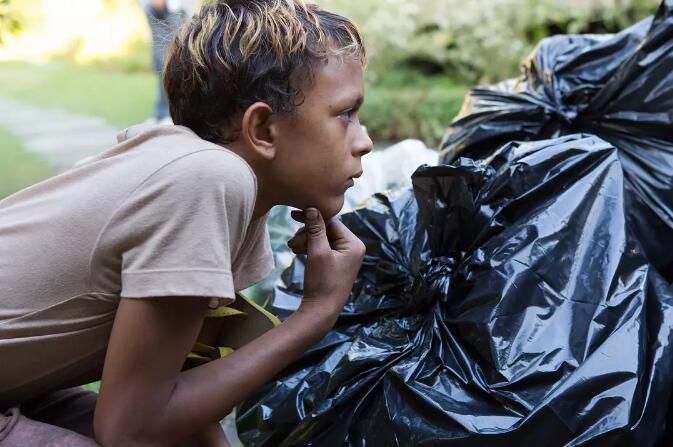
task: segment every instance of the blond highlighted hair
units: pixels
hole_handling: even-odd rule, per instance
[[[332,56],[353,56],[364,65],[367,56],[357,26],[346,18],[324,10],[313,4],[307,4],[302,0],[217,0],[206,3],[179,31],[174,39],[166,59],[163,82],[169,102],[171,115],[175,124],[185,125],[207,140],[223,144],[236,139],[238,130],[236,122],[247,107],[258,101],[268,103],[276,114],[291,113],[301,100],[301,92],[310,84],[316,64]]]

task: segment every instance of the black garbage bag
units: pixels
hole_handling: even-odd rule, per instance
[[[626,197],[629,203],[628,219],[648,258],[668,280],[673,280],[673,208],[673,0],[664,0],[654,18],[647,19],[616,35],[560,35],[543,40],[525,65],[521,78],[494,85],[476,88],[468,95],[460,115],[449,127],[442,144],[441,163],[449,163],[459,157],[478,159],[486,158],[503,144],[516,140],[540,140],[579,132],[597,135],[617,147],[624,172]]]
[[[498,168],[464,158],[451,165],[420,168],[413,176],[413,190],[377,195],[341,220],[367,245],[367,254],[348,302],[334,329],[317,345],[238,408],[238,431],[247,446],[650,446],[673,441],[665,434],[673,374],[673,293],[669,284],[650,266],[627,226],[623,171],[617,148],[593,136],[573,135],[549,141],[507,144],[492,157]],[[284,286],[276,288],[271,309],[284,316],[296,308],[302,292],[303,264],[299,257],[284,274]]]

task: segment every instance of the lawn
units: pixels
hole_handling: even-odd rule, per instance
[[[0,96],[10,97],[37,105],[60,108],[68,111],[102,117],[121,129],[149,118],[151,113],[157,81],[152,73],[147,72],[129,73],[107,69],[77,66],[61,62],[35,65],[27,63],[0,63]],[[0,198],[52,175],[53,171],[44,161],[25,150],[17,139],[5,130],[0,129]]]
[[[48,164],[25,149],[17,138],[3,129],[0,129],[0,199],[6,196],[32,184],[42,180],[52,175],[53,171]]]
[[[151,114],[157,83],[156,77],[151,72],[141,72],[129,73],[108,68],[79,66],[57,61],[44,64],[35,65],[21,62],[0,63],[0,96],[7,96],[37,105],[61,108],[68,111],[103,117],[115,126],[122,128],[146,120]]]

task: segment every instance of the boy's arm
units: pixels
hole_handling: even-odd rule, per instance
[[[258,387],[267,382],[325,335],[333,325],[346,301],[364,254],[364,245],[338,221],[329,221],[327,228],[319,216],[306,224],[308,258],[305,277],[305,295],[300,309],[283,323],[230,355],[182,373],[183,362],[198,334],[207,309],[207,300],[203,298],[122,299],[118,309],[108,348],[100,395],[96,410],[95,427],[98,441],[104,446],[159,446],[175,444],[222,418]]]

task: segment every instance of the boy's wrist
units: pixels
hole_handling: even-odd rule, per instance
[[[293,316],[304,324],[306,324],[326,334],[334,325],[343,308],[343,305],[337,306],[331,303],[329,299],[303,302]]]

